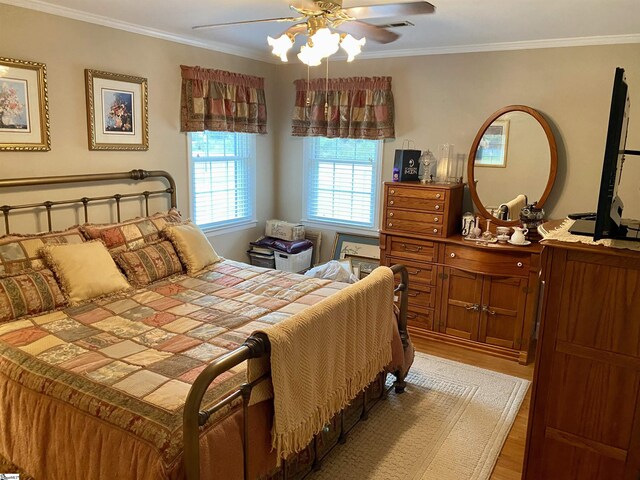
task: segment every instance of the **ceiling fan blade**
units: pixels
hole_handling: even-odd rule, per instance
[[[398,39],[400,35],[387,29],[356,20],[343,23],[336,27],[336,29],[344,32],[349,33],[358,38],[365,37],[369,40],[384,44],[392,42]]]
[[[365,19],[385,17],[393,17],[409,15],[430,14],[434,12],[435,8],[431,3],[424,1],[416,1],[414,2],[376,5],[346,8],[341,10],[352,18]]]
[[[200,25],[192,27],[193,30],[197,30],[213,28],[230,26],[239,25],[260,23],[271,22],[291,22],[298,21],[304,19],[304,17],[280,17],[282,18],[259,19],[255,20],[241,21],[213,24]]]

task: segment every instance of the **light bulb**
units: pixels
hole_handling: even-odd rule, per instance
[[[285,33],[276,39],[268,36],[268,44],[273,48],[272,53],[277,56],[284,62],[288,62],[287,54],[288,50],[292,47],[294,42],[292,37]]]
[[[340,45],[345,52],[346,52],[348,56],[347,61],[350,62],[354,61],[355,56],[361,53],[361,48],[366,44],[366,38],[364,37],[359,40],[348,34],[342,38]]]

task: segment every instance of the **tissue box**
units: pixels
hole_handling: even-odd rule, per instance
[[[291,241],[296,240],[301,240],[305,238],[305,228],[303,225],[291,223],[279,220],[273,219],[266,222],[265,236],[274,237],[283,240]]]

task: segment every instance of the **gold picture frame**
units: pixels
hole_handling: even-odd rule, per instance
[[[50,133],[50,123],[48,105],[48,93],[45,64],[36,62],[0,57],[0,151],[47,151],[51,150]]]
[[[145,151],[149,149],[148,136],[148,84],[146,78],[86,69],[85,74],[89,150],[106,150]]]

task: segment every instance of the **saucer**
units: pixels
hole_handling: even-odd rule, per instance
[[[522,243],[515,243],[510,240],[510,239],[506,241],[508,242],[508,243],[515,246],[527,246],[531,244],[531,241],[526,241]]]

